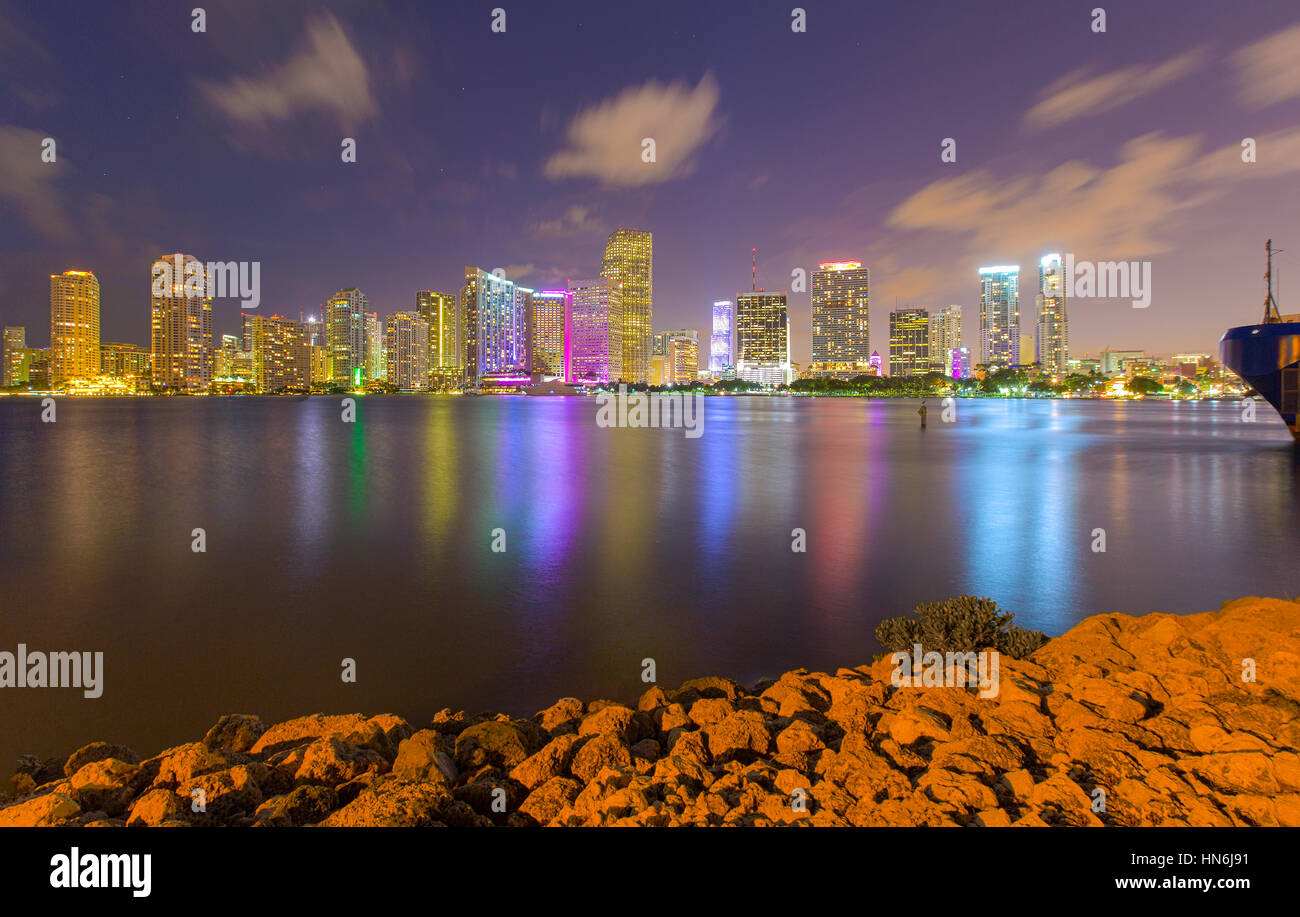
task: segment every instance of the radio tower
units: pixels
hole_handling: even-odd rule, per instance
[[[757,292],[756,281],[756,247],[751,250],[753,255],[752,282],[752,292]]]

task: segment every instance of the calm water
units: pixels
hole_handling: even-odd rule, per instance
[[[0,649],[104,651],[104,697],[88,701],[73,689],[6,689],[0,692],[0,769],[21,752],[62,754],[95,737],[124,742],[143,754],[197,737],[224,712],[253,712],[273,720],[310,712],[395,711],[419,723],[444,706],[531,713],[563,695],[631,699],[641,692],[640,660],[653,656],[663,684],[712,673],[750,680],[798,666],[828,669],[870,661],[875,623],[926,601],[966,592],[992,596],[1024,624],[1056,634],[1096,612],[1207,611],[1240,594],[1300,594],[1300,470],[1290,436],[1267,408],[1246,425],[1233,405],[974,400],[958,402],[958,422],[944,425],[932,400],[929,430],[919,431],[915,402],[845,399],[711,398],[701,439],[679,431],[599,428],[590,398],[361,398],[357,424],[342,424],[337,399],[61,400],[56,424],[41,424],[36,399],[0,398]],[[359,683],[340,682],[342,658],[357,659]],[[1091,552],[1092,529],[1105,528],[1109,551]],[[807,553],[790,551],[795,527],[807,530]],[[207,553],[190,551],[195,527],[207,532]],[[490,550],[494,528],[506,530],[506,553]]]

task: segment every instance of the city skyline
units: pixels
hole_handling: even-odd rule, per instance
[[[602,271],[601,243],[616,226],[654,227],[657,238],[654,325],[707,327],[707,305],[750,289],[750,250],[757,248],[759,287],[788,290],[793,362],[811,362],[811,292],[791,289],[791,271],[850,256],[871,267],[878,304],[962,304],[973,311],[968,272],[988,262],[1033,265],[1047,251],[1095,260],[1150,259],[1158,286],[1151,307],[1137,311],[1120,299],[1075,302],[1070,317],[1071,349],[1210,350],[1224,328],[1251,314],[1257,285],[1256,237],[1300,238],[1300,225],[1290,209],[1300,167],[1300,97],[1286,87],[1300,33],[1292,5],[1260,2],[1244,12],[1183,9],[1167,2],[1113,12],[1104,35],[1055,13],[1051,49],[1035,39],[1042,12],[1028,2],[987,14],[958,7],[864,12],[844,3],[813,10],[806,33],[791,32],[788,11],[667,4],[610,19],[578,5],[570,16],[533,18],[520,10],[500,35],[477,10],[447,10],[437,28],[410,3],[374,4],[364,16],[240,7],[211,12],[205,34],[137,9],[85,10],[71,31],[55,13],[2,11],[12,41],[3,64],[15,104],[0,126],[10,220],[0,231],[0,322],[34,328],[47,305],[40,291],[48,274],[85,264],[101,280],[105,340],[144,340],[137,264],[167,250],[264,264],[264,310],[290,315],[317,310],[331,290],[355,283],[384,315],[409,308],[411,290],[456,289],[462,264],[476,263],[537,290]],[[337,91],[322,98],[277,93],[285,73],[315,76]],[[993,40],[1021,51],[1012,66],[990,74],[974,49]],[[150,140],[182,128],[194,143],[186,157],[161,156]],[[91,110],[73,100],[105,78],[116,88]],[[161,106],[154,88],[181,68],[191,77]],[[237,303],[215,301],[215,328],[238,328]],[[1206,107],[1241,107],[1238,123],[1206,124]],[[598,43],[622,64],[613,75],[583,54]],[[931,42],[951,49],[937,70],[932,54],[901,52],[910,43],[924,52]],[[763,72],[755,47],[780,55],[780,72]],[[472,66],[488,53],[506,61],[499,76]],[[46,136],[58,142],[58,161],[42,162],[38,152]],[[870,336],[885,339],[888,310],[876,309]],[[342,137],[357,141],[356,162],[339,161]],[[1258,161],[1241,162],[1243,136],[1258,142]],[[641,160],[644,137],[658,141],[654,163]],[[562,74],[545,67],[558,53],[574,63]],[[895,126],[864,144],[867,123]],[[844,117],[822,117],[828,92]],[[955,162],[941,160],[944,139],[955,140]],[[964,105],[937,104],[936,90]],[[907,39],[879,46],[883,33]]]

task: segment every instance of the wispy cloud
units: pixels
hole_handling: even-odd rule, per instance
[[[72,228],[65,215],[60,192],[54,181],[69,167],[63,155],[57,155],[55,162],[49,163],[42,161],[42,143],[46,136],[40,131],[0,124],[0,200],[10,202],[33,229],[49,239],[62,240],[69,237]]]
[[[1197,48],[1156,64],[1131,66],[1093,77],[1087,77],[1087,68],[1074,71],[1043,89],[1038,100],[1024,116],[1024,127],[1035,131],[1056,127],[1069,121],[1114,109],[1162,89],[1193,72],[1207,60],[1205,48]]]
[[[1223,197],[1239,183],[1300,172],[1300,128],[1259,136],[1260,163],[1242,163],[1240,146],[1232,145],[1204,154],[1202,139],[1194,135],[1174,137],[1153,133],[1132,139],[1120,148],[1116,164],[1104,169],[1075,159],[1045,172],[1000,180],[991,170],[933,182],[900,203],[888,217],[889,225],[903,229],[966,234],[970,252],[990,253],[1037,250],[1041,245],[1067,245],[1076,252],[1100,253],[1112,258],[1146,256],[1170,250],[1169,238],[1186,213]],[[1262,157],[1265,149],[1269,150],[1267,165]]]
[[[350,129],[377,115],[378,106],[371,92],[367,67],[337,19],[327,12],[309,24],[305,44],[280,65],[257,76],[236,76],[224,82],[200,80],[197,84],[202,95],[231,120],[241,125],[261,130],[305,112],[319,112],[334,117],[342,129]]]
[[[691,173],[698,152],[720,127],[716,112],[720,96],[718,85],[711,74],[706,74],[694,88],[679,82],[666,85],[655,81],[626,89],[621,94],[577,113],[566,130],[568,147],[550,156],[544,167],[544,174],[551,179],[591,177],[610,187],[637,187],[671,180]],[[648,163],[642,159],[643,138],[654,139],[656,161]]]
[[[1256,107],[1265,107],[1300,95],[1300,24],[1296,24],[1275,34],[1246,46],[1233,56],[1237,66],[1242,98],[1246,104]]]
[[[608,226],[585,206],[575,204],[568,207],[560,217],[550,220],[544,220],[538,223],[535,232],[537,236],[554,237],[566,237],[581,234],[602,234],[608,232]]]

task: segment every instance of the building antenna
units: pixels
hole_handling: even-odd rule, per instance
[[[756,247],[752,249],[753,257],[752,280],[752,292],[757,292],[756,279]]]

